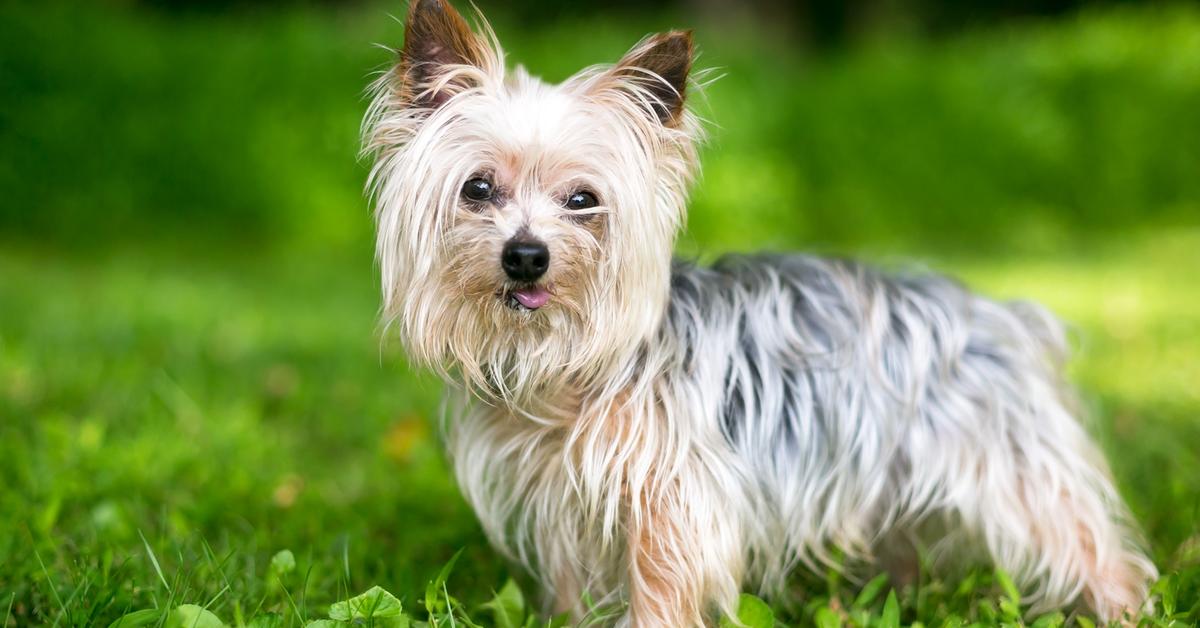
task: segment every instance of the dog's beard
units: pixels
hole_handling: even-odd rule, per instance
[[[507,235],[494,218],[460,208],[455,224],[446,237],[446,261],[430,279],[428,288],[414,286],[403,299],[402,320],[429,321],[419,334],[407,334],[409,345],[421,344],[445,371],[452,371],[467,384],[488,397],[509,400],[529,396],[561,383],[561,376],[578,350],[575,346],[591,323],[590,315],[605,298],[600,277],[598,241],[592,236],[564,231],[545,238],[552,264],[544,275],[530,282],[508,278],[498,262]]]
[[[504,237],[485,221],[474,215],[462,218],[447,238],[446,262],[425,277],[413,277],[402,285],[394,315],[410,353],[419,361],[489,397],[531,410],[530,400],[568,389],[580,389],[613,378],[612,370],[656,329],[666,297],[664,270],[639,265],[636,259],[609,258],[612,236],[574,227],[547,238],[552,261],[547,275],[532,282],[508,279],[496,263]]]

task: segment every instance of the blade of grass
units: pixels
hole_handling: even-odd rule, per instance
[[[306,623],[304,615],[295,602],[286,585],[278,575],[274,575],[279,582],[283,592],[287,599],[300,626],[302,626]]]
[[[143,543],[154,569],[160,580],[170,595],[172,590],[165,577],[155,554],[141,530],[139,528],[138,533]]]
[[[307,609],[307,590],[314,564],[310,554],[310,556],[304,578],[301,585],[302,587],[300,594],[300,606],[305,609]]]
[[[82,586],[74,586],[71,595],[64,601],[64,606],[69,606],[75,602],[76,598],[86,599],[87,592],[91,589],[92,583],[92,579],[90,575],[87,575]]]
[[[67,615],[67,609],[57,590],[40,554],[35,546],[34,551],[36,557],[54,598],[60,607],[61,613],[60,617],[55,620],[54,624],[57,625],[61,619]]]
[[[441,585],[445,597],[448,614],[450,621],[451,628],[456,628],[456,624],[454,616],[454,610],[453,603],[449,595],[444,578]],[[458,555],[457,553],[454,558],[457,559]],[[453,565],[453,559],[451,563]]]
[[[227,584],[216,594],[206,603],[202,606],[206,611],[221,598],[224,594],[230,590],[230,586]]]
[[[227,589],[232,587],[225,570],[225,566],[228,561],[233,558],[234,554],[233,550],[229,551],[224,558],[218,561],[215,554],[206,538],[201,537],[202,549],[211,568],[217,572],[221,578]]]

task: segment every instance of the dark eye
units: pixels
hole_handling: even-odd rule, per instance
[[[488,201],[493,197],[494,189],[492,182],[487,179],[480,177],[476,177],[465,182],[461,192],[464,197],[470,200],[480,202]]]
[[[573,193],[568,197],[565,204],[566,208],[574,210],[590,209],[597,206],[599,202],[597,198],[592,192],[581,190]]]

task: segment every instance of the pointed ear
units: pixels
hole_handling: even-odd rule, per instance
[[[628,52],[609,73],[619,80],[633,85],[641,92],[660,123],[673,128],[679,123],[683,113],[688,78],[692,65],[694,51],[691,31],[670,31],[649,36]]]
[[[411,0],[405,31],[405,39],[399,67],[402,83],[402,98],[412,106],[436,108],[445,103],[454,92],[468,86],[469,77],[453,74],[453,66],[472,66],[482,69],[487,59],[486,44],[472,30],[460,14],[445,0]]]

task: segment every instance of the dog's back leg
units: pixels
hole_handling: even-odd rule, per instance
[[[1033,394],[1031,398],[998,407],[997,421],[984,420],[976,433],[942,434],[933,464],[914,466],[918,484],[937,487],[934,502],[940,502],[945,511],[965,527],[966,536],[980,540],[995,564],[1012,575],[1021,586],[1033,613],[1080,602],[1103,620],[1119,619],[1127,612],[1134,615],[1141,609],[1157,571],[1140,547],[1140,539],[1118,495],[1101,456],[1057,394]]]

